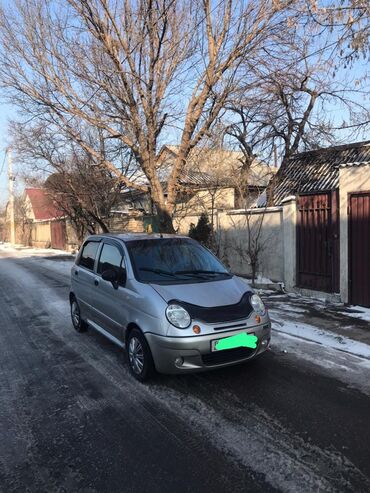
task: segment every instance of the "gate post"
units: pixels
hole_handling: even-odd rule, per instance
[[[296,238],[297,216],[297,208],[296,197],[291,196],[282,201],[283,211],[283,245],[284,267],[284,282],[287,290],[291,290],[297,285],[296,272],[297,257],[296,254]]]

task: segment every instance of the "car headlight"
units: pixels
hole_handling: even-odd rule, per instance
[[[265,315],[266,311],[265,305],[264,304],[259,295],[255,294],[253,294],[250,298],[250,302],[254,311],[258,314],[261,315]]]
[[[169,322],[176,327],[183,329],[189,326],[191,322],[191,318],[188,312],[181,306],[177,304],[169,304],[166,309],[166,316]]]

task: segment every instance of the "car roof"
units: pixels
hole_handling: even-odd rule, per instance
[[[121,240],[126,243],[127,242],[140,240],[141,241],[157,239],[180,238],[188,238],[187,236],[183,235],[170,234],[152,233],[102,233],[104,234],[91,235],[85,240],[100,240],[104,238],[110,238],[117,239]]]

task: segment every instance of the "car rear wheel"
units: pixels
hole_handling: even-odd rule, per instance
[[[81,318],[81,314],[79,305],[76,299],[72,298],[70,305],[71,311],[71,317],[73,326],[77,332],[81,333],[86,331],[87,329],[87,323]]]
[[[131,330],[127,338],[126,347],[128,363],[131,374],[138,380],[142,382],[149,379],[154,373],[154,365],[152,355],[148,344],[144,336],[140,330],[135,328]]]

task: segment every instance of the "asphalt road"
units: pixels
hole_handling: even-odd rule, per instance
[[[36,259],[14,258],[9,254],[0,253],[0,492],[202,492],[337,491],[370,492],[370,396],[350,385],[327,373],[318,365],[274,349],[255,362],[207,373],[175,377],[160,375],[149,385],[140,384],[130,377],[120,349],[92,330],[80,335],[73,330],[69,317],[68,296],[69,280],[67,275],[49,268]],[[317,347],[325,359],[325,348]]]

